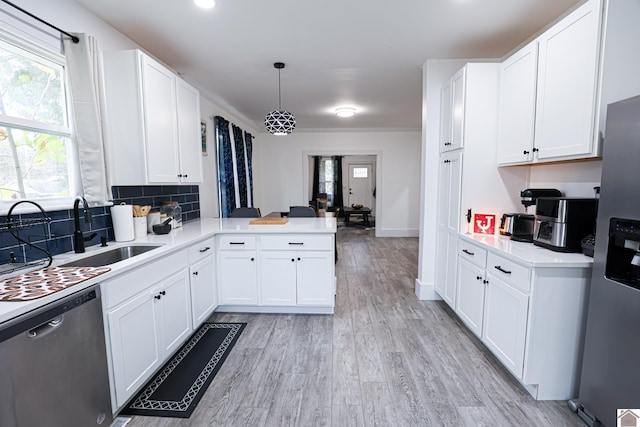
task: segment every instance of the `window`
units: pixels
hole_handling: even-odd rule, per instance
[[[328,205],[333,205],[334,195],[334,184],[335,180],[334,173],[334,161],[330,158],[322,158],[320,162],[319,175],[319,193],[324,193],[327,195],[327,199]]]
[[[24,42],[14,43],[0,38],[0,204],[23,199],[40,200],[75,196],[75,173],[76,164],[72,145],[66,87],[65,62],[63,55],[48,52]]]
[[[356,167],[355,167],[353,169],[353,178],[368,178],[368,168]]]

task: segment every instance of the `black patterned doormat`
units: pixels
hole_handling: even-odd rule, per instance
[[[142,389],[120,413],[126,415],[137,415],[161,417],[189,418],[228,355],[247,323],[204,323],[164,366]]]

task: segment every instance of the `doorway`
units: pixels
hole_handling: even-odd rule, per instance
[[[375,181],[373,179],[373,172],[374,168],[373,164],[348,163],[347,174],[348,172],[348,177],[346,181],[347,187],[347,201],[346,205],[350,206],[354,204],[362,204],[363,206],[372,208],[374,205],[373,201],[375,185]]]

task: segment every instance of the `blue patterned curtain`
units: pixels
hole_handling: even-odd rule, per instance
[[[216,133],[218,140],[218,166],[219,174],[220,208],[222,217],[229,217],[232,210],[236,207],[235,198],[235,188],[232,149],[229,128],[229,122],[220,116],[215,116],[215,123]]]
[[[236,125],[232,125],[234,140],[236,164],[237,180],[237,185],[239,192],[240,207],[247,207],[247,177],[245,159],[245,147],[243,135],[243,131]]]
[[[220,217],[230,217],[232,211],[238,207],[254,207],[253,194],[252,161],[252,135],[235,125],[230,123],[222,117],[216,116],[214,120],[217,138],[218,165],[220,202]]]
[[[249,189],[249,206],[254,207],[253,191],[253,187],[252,164],[252,140],[253,138],[251,134],[245,131],[244,135],[245,137],[246,153],[248,169]]]

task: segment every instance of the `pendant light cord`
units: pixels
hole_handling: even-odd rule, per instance
[[[282,70],[278,69],[278,73],[279,87],[279,108],[280,112],[282,110],[281,105],[281,89],[280,72]]]

